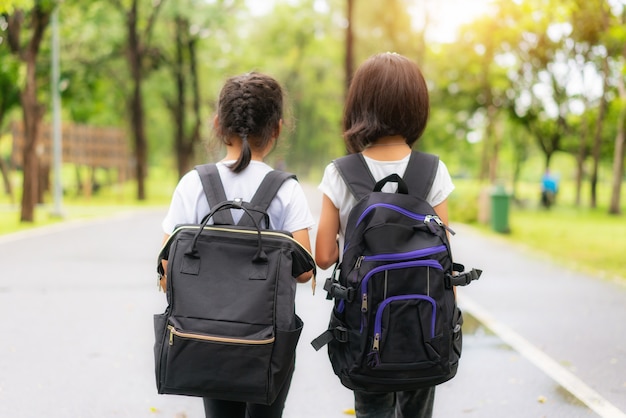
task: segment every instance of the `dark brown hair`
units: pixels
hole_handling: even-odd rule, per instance
[[[280,84],[270,76],[254,72],[232,77],[226,81],[220,93],[218,105],[218,124],[217,133],[223,143],[230,145],[230,138],[234,136],[240,137],[242,141],[242,149],[239,158],[230,168],[237,173],[242,171],[248,166],[251,159],[251,148],[258,150],[265,149],[273,138],[278,135],[283,114],[283,93]]]
[[[360,152],[368,145],[377,139],[384,136],[400,135],[405,138],[408,145],[412,146],[422,134],[426,126],[429,112],[429,95],[425,79],[415,63],[404,56],[394,53],[383,53],[372,56],[357,69],[351,82],[345,102],[343,123],[345,143],[350,153]]]

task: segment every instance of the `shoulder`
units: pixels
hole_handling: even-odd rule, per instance
[[[436,206],[445,201],[455,188],[455,187],[447,167],[443,161],[439,160],[436,174],[429,194],[427,200],[432,206]]]
[[[343,184],[344,182],[335,163],[335,160],[334,160],[325,167],[322,179],[320,186],[324,186],[325,189],[331,189]],[[325,190],[321,190],[326,194],[328,194]]]
[[[197,190],[198,187],[202,187],[200,176],[197,170],[193,169],[183,175],[179,181],[176,188],[178,192],[182,192],[190,190]]]

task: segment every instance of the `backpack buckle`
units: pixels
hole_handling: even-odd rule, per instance
[[[333,336],[335,340],[339,342],[344,343],[348,342],[348,331],[345,327],[339,326],[337,326],[333,331]]]
[[[334,298],[335,299],[344,299],[349,302],[353,302],[351,301],[354,300],[354,288],[350,287],[346,287],[341,285],[330,276],[324,283],[324,290],[327,292],[326,299],[330,300]]]
[[[455,276],[449,275],[451,274],[446,274],[445,278],[445,282],[446,288],[450,288],[453,286],[465,286],[469,284],[473,281],[479,279],[483,271],[479,269],[471,269],[473,270],[463,272]]]
[[[330,300],[334,298],[337,299],[343,299],[349,302],[352,302],[354,298],[354,288],[342,286],[332,278],[328,278],[325,282],[324,289],[327,293],[326,299]]]

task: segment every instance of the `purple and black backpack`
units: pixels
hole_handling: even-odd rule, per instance
[[[481,270],[473,269],[465,273],[463,265],[454,263],[447,233],[453,233],[439,218],[432,207],[426,200],[437,170],[439,158],[433,155],[413,151],[403,178],[396,174],[375,182],[361,153],[352,154],[333,161],[358,203],[350,212],[342,258],[325,284],[328,299],[334,299],[329,328],[311,343],[316,350],[327,344],[329,357],[335,373],[343,385],[354,390],[373,392],[386,392],[410,390],[433,386],[455,377],[462,348],[462,314],[456,303],[453,286],[465,285],[480,277]],[[396,193],[381,192],[383,186],[391,181],[399,185]]]

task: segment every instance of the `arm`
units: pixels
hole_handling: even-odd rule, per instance
[[[447,226],[449,225],[448,207],[447,203],[447,199],[441,203],[433,208],[443,223]],[[453,286],[453,290],[456,298],[456,290],[457,292],[456,286]],[[449,234],[446,230],[446,234],[448,234],[449,236]]]
[[[433,208],[435,211],[437,215],[445,225],[449,225],[448,207],[447,203],[447,199],[446,199],[438,205]]]
[[[315,254],[315,261],[320,268],[325,269],[333,265],[339,258],[339,250],[337,242],[337,235],[339,232],[339,211],[325,194],[323,197],[322,206],[316,239]]]
[[[163,292],[166,292],[166,288],[167,278],[166,274],[167,272],[167,260],[162,260],[162,264],[164,272],[165,272],[163,277],[161,278],[159,283],[160,287]],[[163,245],[168,240],[170,235],[169,234],[165,234],[163,241]]]
[[[310,242],[309,233],[308,229],[302,229],[292,233],[293,238],[305,248],[310,252],[311,248]],[[308,282],[311,278],[313,273],[312,269],[310,271],[303,273],[295,279],[299,283],[304,283]]]

